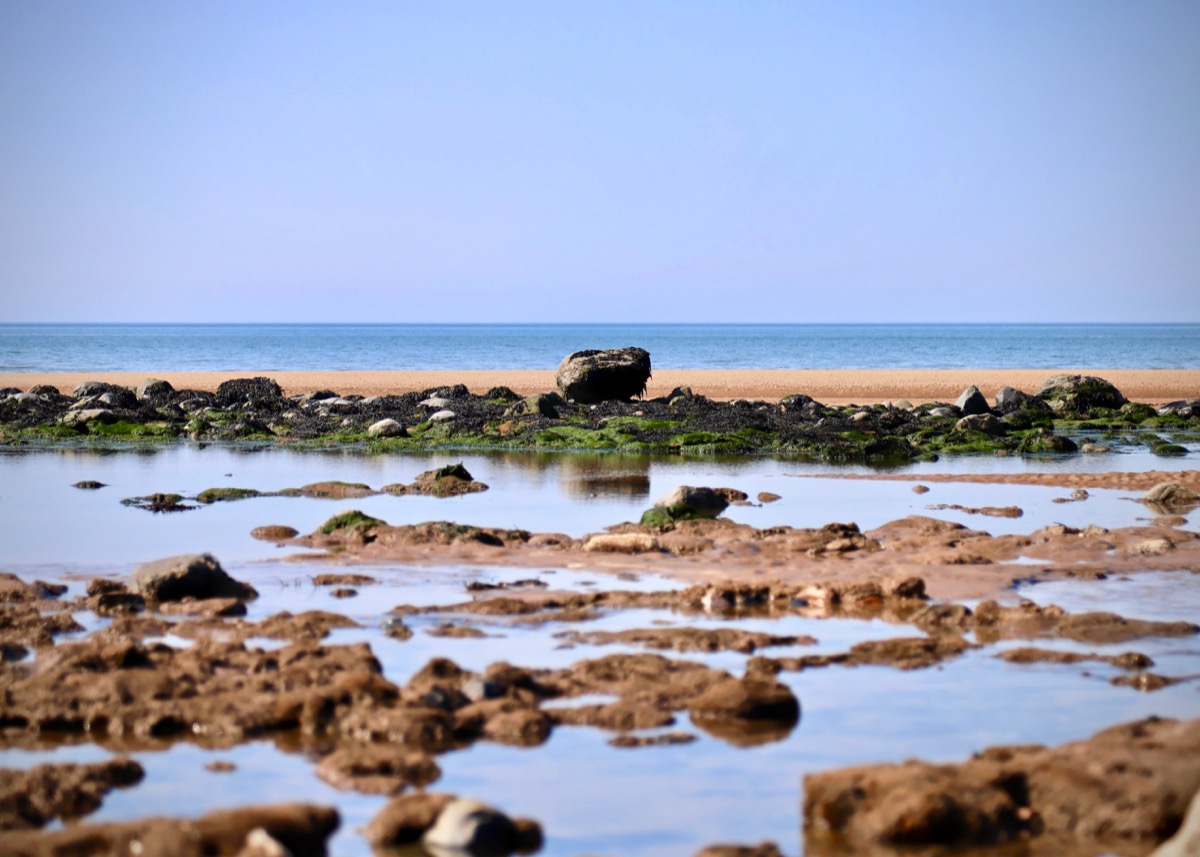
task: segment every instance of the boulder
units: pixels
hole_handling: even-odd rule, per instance
[[[729,501],[725,493],[709,487],[685,486],[676,487],[654,503],[655,508],[665,510],[672,519],[707,518],[716,518],[728,507]]]
[[[237,581],[228,575],[212,555],[207,553],[174,556],[145,563],[135,568],[131,576],[132,588],[148,600],[157,601],[177,601],[189,597],[198,599],[221,598],[251,599],[257,597],[257,592],[247,584]]]
[[[1041,399],[1011,387],[1005,386],[998,391],[995,398],[995,410],[1003,415],[1025,411],[1043,411],[1048,412],[1052,409]]]
[[[1174,401],[1166,404],[1156,410],[1159,415],[1165,415],[1172,414],[1183,417],[1189,417],[1200,416],[1200,397],[1195,399]]]
[[[175,389],[168,381],[150,378],[143,381],[136,389],[136,399],[144,401],[155,401],[168,398],[175,393]]]
[[[992,436],[1002,436],[1008,433],[1008,426],[1000,419],[989,413],[978,413],[964,417],[956,423],[955,428],[960,431],[977,431]]]
[[[281,387],[273,379],[265,377],[234,379],[220,383],[216,392],[216,401],[222,408],[245,403],[255,404],[260,402],[281,399],[283,395]]]
[[[955,402],[955,406],[959,408],[964,416],[968,416],[988,413],[990,409],[986,399],[975,385],[971,385],[962,392]]]
[[[782,398],[779,404],[781,412],[797,414],[805,419],[817,419],[825,408],[823,404],[804,394],[794,394]]]
[[[1170,510],[1190,509],[1200,504],[1200,496],[1181,484],[1174,482],[1164,482],[1155,485],[1140,498],[1142,502],[1157,509]]]
[[[119,417],[111,411],[101,408],[88,408],[76,410],[70,410],[61,418],[61,424],[68,427],[79,427],[94,422],[109,424],[117,421]]]
[[[77,399],[81,399],[89,397],[96,397],[108,392],[128,392],[127,388],[105,382],[92,380],[82,382],[73,389],[72,396]],[[37,392],[35,389],[30,392]]]
[[[625,401],[644,395],[651,372],[650,354],[642,348],[630,347],[619,349],[578,351],[565,357],[556,371],[556,385],[566,399],[585,404],[614,400]]]
[[[367,432],[368,436],[381,438],[402,437],[407,434],[405,427],[396,420],[389,418],[385,418],[374,423],[368,427]]]
[[[1060,374],[1048,378],[1036,394],[1037,398],[1047,402],[1054,411],[1086,412],[1096,408],[1118,409],[1129,401],[1110,382],[1097,377],[1066,374]]]

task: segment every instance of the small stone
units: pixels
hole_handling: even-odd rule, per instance
[[[920,494],[928,493],[930,490],[930,488],[921,484],[917,484],[912,489],[913,493]]]
[[[757,494],[757,500],[761,503],[772,503],[782,499],[781,496],[772,492],[763,491]]]
[[[266,541],[284,541],[295,537],[299,535],[299,531],[291,527],[280,525],[267,525],[254,528],[250,534],[253,538]]]

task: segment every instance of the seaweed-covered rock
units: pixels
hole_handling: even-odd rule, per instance
[[[159,379],[149,378],[140,383],[136,390],[136,399],[143,401],[150,401],[154,402],[167,400],[176,393],[175,388],[169,382]]]
[[[572,353],[563,359],[556,372],[556,383],[565,398],[585,404],[614,400],[625,401],[644,395],[647,382],[651,376],[650,353],[640,348],[630,347],[610,350],[586,350]]]
[[[266,400],[272,400],[281,399],[283,394],[280,385],[271,378],[263,377],[257,377],[246,379],[233,379],[221,383],[216,392],[216,399],[219,405],[223,407],[246,403],[254,404]]]
[[[1005,386],[998,391],[995,397],[995,410],[1004,415],[1025,411],[1037,411],[1048,412],[1052,409],[1042,399],[1011,387]]]
[[[1048,378],[1036,394],[1038,398],[1048,403],[1054,411],[1084,413],[1096,408],[1118,409],[1128,401],[1112,383],[1097,377],[1066,374],[1060,374]]]

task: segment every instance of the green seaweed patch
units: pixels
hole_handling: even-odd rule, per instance
[[[229,487],[216,487],[204,490],[197,495],[196,500],[201,503],[208,504],[217,502],[234,501],[262,496],[262,492],[252,489]]]
[[[1030,453],[1073,453],[1078,451],[1078,445],[1069,438],[1049,432],[1043,429],[1036,429],[1026,433],[1019,443],[1017,451],[1023,454]]]
[[[320,528],[321,533],[327,535],[342,531],[356,531],[373,528],[385,524],[382,520],[373,517],[359,510],[350,510],[334,516],[327,520]]]
[[[177,430],[172,426],[164,422],[138,423],[125,420],[119,420],[112,423],[103,423],[99,421],[94,421],[88,425],[88,432],[91,436],[114,438],[131,438],[135,439],[172,438],[177,435]]]

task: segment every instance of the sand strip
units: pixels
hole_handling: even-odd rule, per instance
[[[743,398],[773,401],[800,392],[829,405],[866,404],[905,399],[915,404],[930,401],[953,402],[966,386],[974,384],[990,399],[1004,385],[1034,393],[1046,378],[1061,371],[1102,377],[1113,383],[1131,400],[1159,404],[1176,400],[1200,397],[1200,369],[1176,370],[1143,369],[1081,370],[1009,369],[947,370],[689,370],[655,370],[648,389],[648,397],[663,396],[676,387],[689,386],[695,393],[722,400]],[[132,387],[149,377],[162,378],[180,389],[214,390],[224,380],[264,375],[274,378],[288,395],[326,388],[343,395],[387,395],[463,383],[475,394],[503,384],[524,395],[551,390],[555,387],[553,370],[317,371],[290,371],[268,372],[249,370],[217,372],[0,373],[0,388],[13,387],[25,390],[45,383],[68,393],[83,380],[100,380]]]

